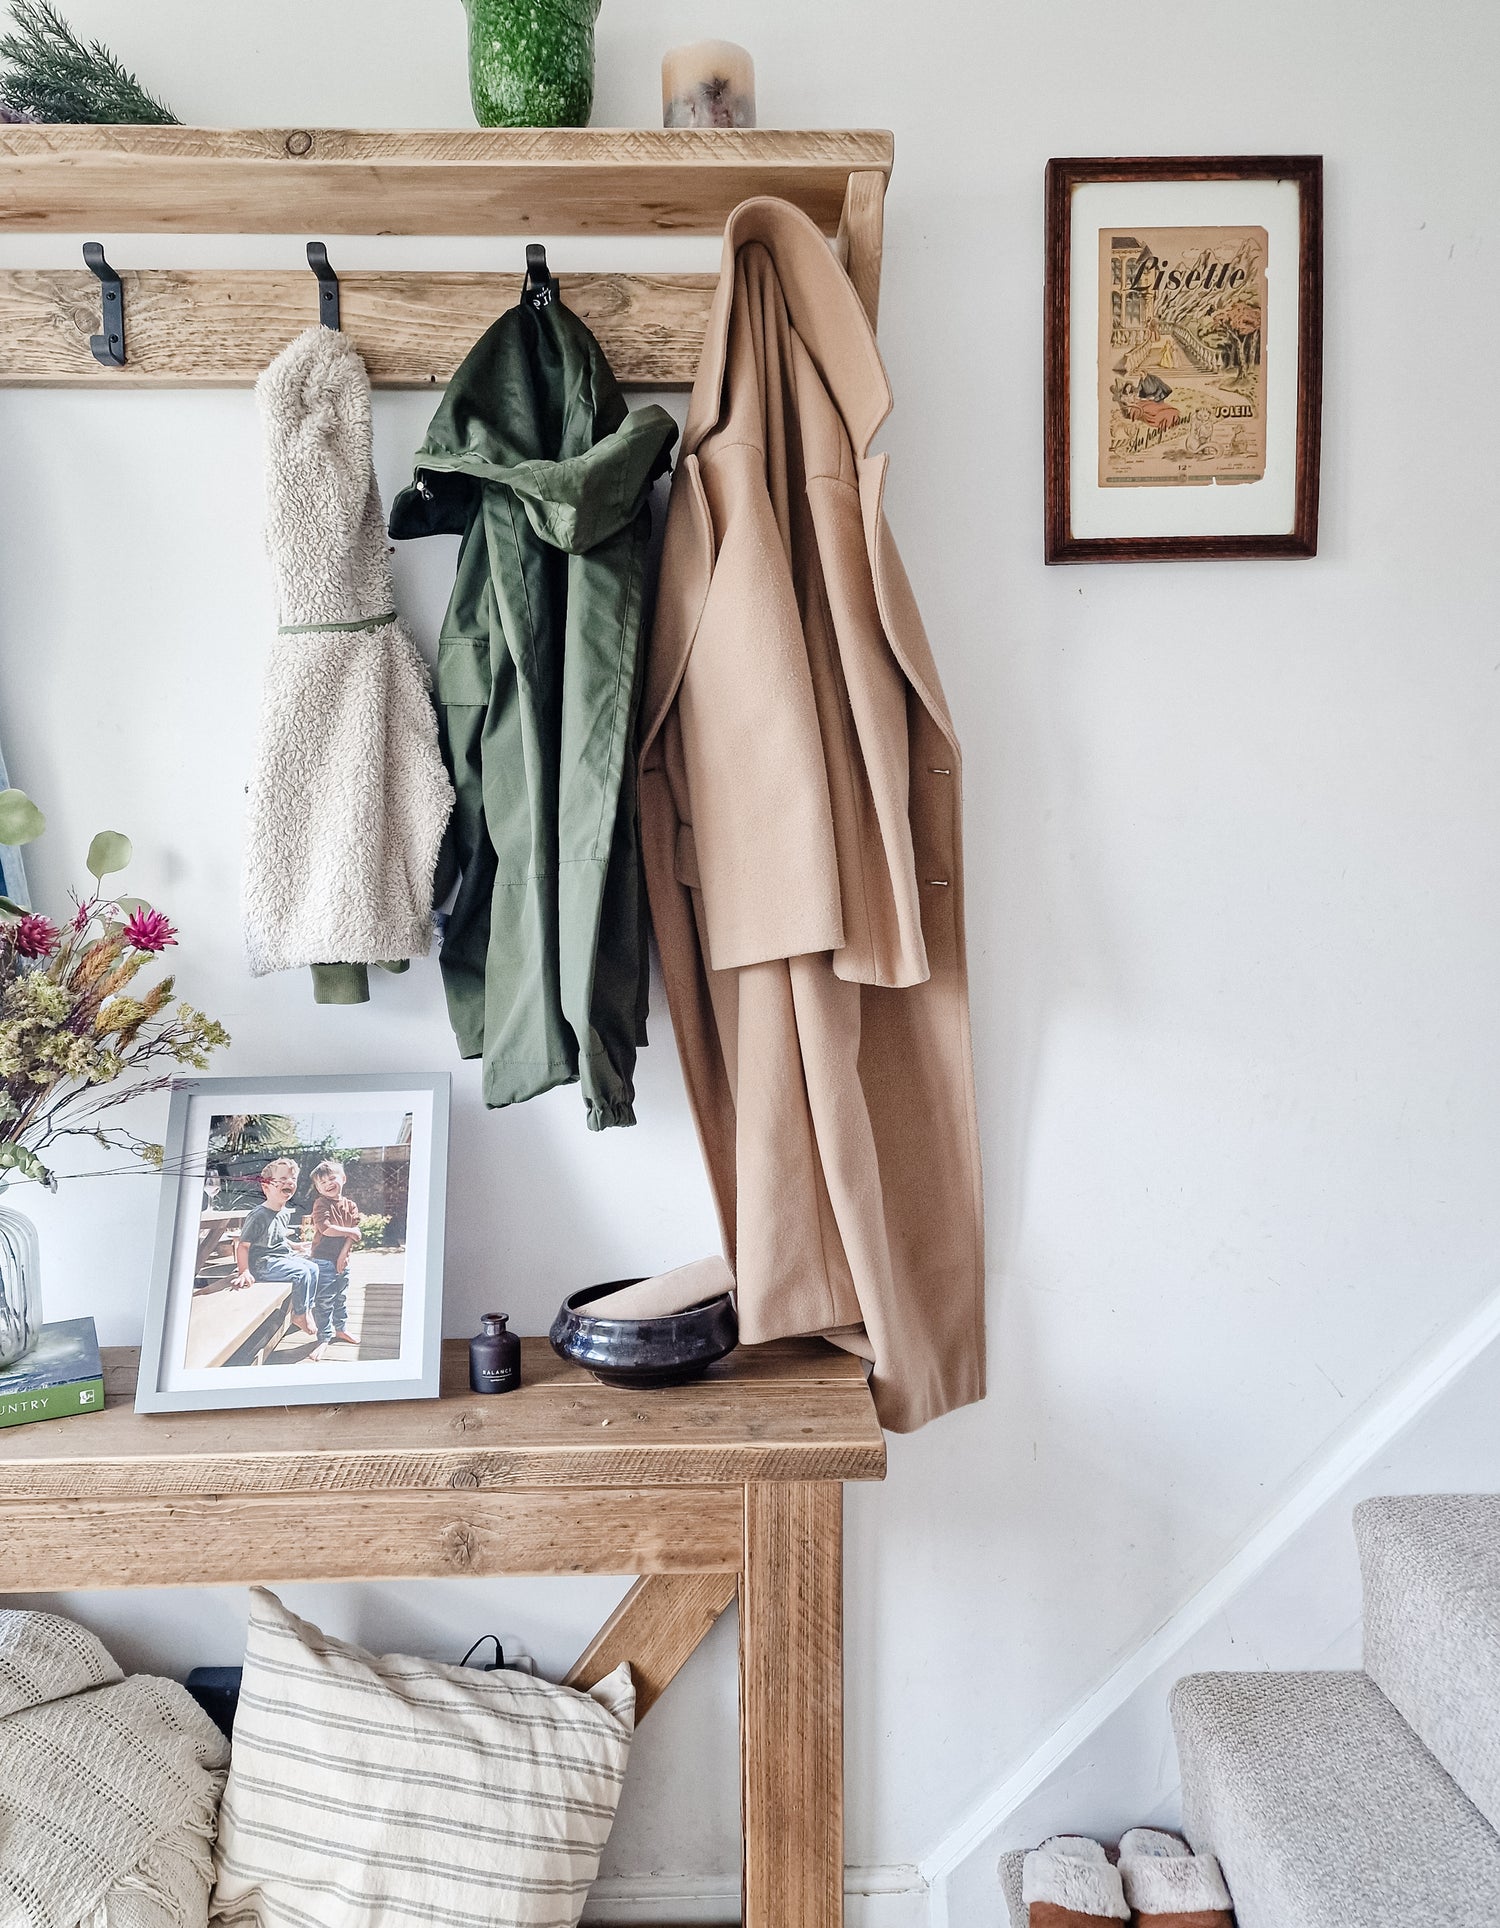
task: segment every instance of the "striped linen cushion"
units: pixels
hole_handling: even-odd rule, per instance
[[[634,1691],[624,1664],[588,1695],[510,1671],[482,1672],[399,1655],[379,1657],[331,1638],[287,1611],[272,1594],[256,1588],[217,1847],[212,1921],[239,1928],[575,1928],[615,1815],[633,1731]]]

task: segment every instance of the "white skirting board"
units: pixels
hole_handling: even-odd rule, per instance
[[[1358,1414],[1305,1471],[1230,1559],[1147,1641],[1128,1657],[926,1857],[920,1869],[930,1892],[928,1928],[991,1928],[1005,1917],[997,1870],[1000,1854],[1066,1830],[1113,1840],[1131,1824],[1175,1824],[1178,1810],[1178,1768],[1167,1711],[1168,1690],[1178,1676],[1200,1670],[1358,1666],[1360,1655],[1360,1587],[1350,1516],[1357,1500],[1388,1491],[1500,1491],[1500,1299],[1499,1293],[1427,1351]]]
[[[674,1923],[701,1925],[738,1922],[741,1915],[738,1876],[643,1874],[600,1878],[593,1887],[583,1918],[585,1928],[626,1928],[627,1924],[658,1924],[665,1928]],[[929,1918],[929,1900],[925,1881],[914,1864],[846,1869],[845,1928],[925,1928]]]

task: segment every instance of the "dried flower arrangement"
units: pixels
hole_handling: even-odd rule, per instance
[[[83,1136],[159,1167],[163,1149],[102,1120],[104,1114],[144,1093],[170,1085],[174,1067],[207,1068],[211,1052],[230,1043],[223,1026],[175,997],[173,977],[164,977],[143,991],[135,982],[141,970],[178,939],[166,916],[138,898],[109,896],[102,885],[131,861],[132,844],[118,832],[104,831],[91,841],[86,864],[95,884],[64,925],[0,896],[0,1174],[12,1172],[56,1188],[55,1176],[39,1154],[60,1139]],[[45,829],[43,814],[22,791],[0,791],[0,843],[23,846]]]

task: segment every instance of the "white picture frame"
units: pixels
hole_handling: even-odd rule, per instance
[[[162,1190],[135,1405],[141,1413],[436,1397],[439,1389],[450,1081],[447,1075],[349,1075],[197,1079],[174,1083],[164,1146]],[[311,1175],[320,1164],[340,1168],[323,1174],[320,1187],[339,1201],[351,1229],[319,1238],[310,1207],[319,1190]],[[337,1313],[344,1321],[344,1337],[324,1339]],[[271,1242],[252,1245],[238,1236],[242,1230]]]

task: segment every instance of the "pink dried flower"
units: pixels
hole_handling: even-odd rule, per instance
[[[122,935],[126,944],[135,950],[156,953],[177,942],[177,933],[166,917],[155,909],[139,908],[133,912],[124,926]]]
[[[21,917],[14,927],[16,949],[20,955],[32,960],[39,960],[50,956],[58,946],[60,934],[56,926],[44,915],[28,913]]]
[[[87,926],[93,913],[93,901],[80,901],[72,922],[72,927],[75,933],[81,933]]]

